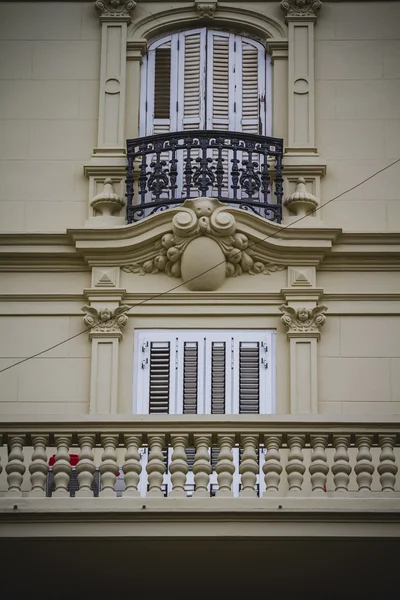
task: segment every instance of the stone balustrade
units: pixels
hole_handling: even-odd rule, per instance
[[[377,420],[330,420],[326,417],[258,416],[204,416],[144,415],[133,417],[118,416],[107,418],[88,416],[73,421],[65,419],[3,420],[0,430],[2,445],[0,456],[0,496],[8,498],[52,497],[56,503],[58,497],[77,502],[77,498],[114,497],[174,499],[206,498],[211,502],[226,498],[256,499],[261,504],[267,497],[379,497],[400,495],[400,486],[396,486],[400,448],[400,422],[393,419]]]

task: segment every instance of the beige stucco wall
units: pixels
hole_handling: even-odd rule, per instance
[[[81,226],[86,218],[87,206],[87,181],[83,173],[83,162],[88,161],[96,141],[98,104],[98,86],[100,55],[100,28],[92,3],[64,2],[1,2],[0,7],[0,135],[2,141],[0,151],[0,231],[63,231],[67,227]]]
[[[0,224],[1,232],[63,232],[68,228],[83,228],[88,215],[89,185],[82,166],[89,163],[97,141],[101,28],[92,2],[1,2],[0,7]],[[322,204],[400,156],[400,3],[384,2],[324,2],[315,27],[315,65],[316,143],[321,161],[326,163],[328,173],[320,180]],[[316,273],[319,302],[328,305],[327,320],[318,343],[318,411],[329,414],[400,414],[400,340],[399,309],[400,279],[394,271],[365,270],[329,271],[322,268]],[[188,294],[188,301],[148,305],[132,310],[119,349],[117,411],[129,414],[132,405],[133,335],[135,328],[271,328],[277,330],[277,412],[290,412],[289,367],[289,346],[277,306],[285,301],[280,291],[288,285],[286,270],[267,276],[244,276],[225,280],[214,306],[193,298],[185,287],[181,291]],[[1,273],[0,332],[0,367],[5,367],[84,330],[81,308],[88,301],[84,291],[91,287],[90,268],[83,260],[81,269],[58,273],[56,267]],[[0,375],[0,413],[88,413],[91,366],[91,344],[86,334]],[[339,227],[346,231],[393,232],[400,230],[400,206],[398,186],[400,171],[399,164],[320,211],[325,227]],[[141,294],[159,294],[178,284],[165,275],[142,276],[122,273],[120,285],[133,305]],[[285,30],[284,14],[277,3],[248,2],[245,9],[261,9]],[[127,104],[126,119],[129,136],[138,117],[134,102]],[[166,10],[166,2],[148,3],[156,21],[158,11]],[[133,17],[142,15],[145,2],[139,2]],[[138,74],[137,66],[128,69],[128,85],[133,72]],[[228,295],[243,294],[235,304]],[[128,101],[133,88],[127,88]]]

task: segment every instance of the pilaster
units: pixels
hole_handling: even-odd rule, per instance
[[[270,55],[273,72],[273,92],[272,104],[273,108],[272,123],[272,135],[276,137],[283,138],[285,145],[288,141],[288,40],[282,39],[274,39],[270,38],[267,43],[267,48]]]
[[[119,343],[122,338],[122,331],[128,320],[126,313],[131,307],[120,303],[126,291],[115,287],[119,280],[119,269],[113,268],[102,268],[96,267],[92,275],[92,283],[94,287],[89,290],[85,290],[85,294],[90,304],[85,305],[82,310],[85,314],[84,323],[90,329],[89,338],[92,344],[91,363],[90,398],[90,414],[117,414],[119,355]]]
[[[290,402],[291,414],[317,414],[318,407],[317,385],[318,381],[317,344],[321,334],[321,329],[326,319],[325,314],[327,306],[317,304],[319,299],[322,294],[322,290],[315,287],[315,267],[288,267],[288,287],[281,291],[285,299],[286,304],[278,307],[283,314],[281,318],[287,330],[287,335],[290,345]]]
[[[281,5],[286,12],[286,21],[288,25],[289,53],[288,78],[289,95],[288,106],[288,139],[286,151],[290,153],[303,155],[316,154],[317,150],[315,146],[315,115],[314,104],[315,84],[314,61],[314,29],[317,12],[321,5],[320,0],[282,0]]]

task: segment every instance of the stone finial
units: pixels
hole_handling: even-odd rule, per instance
[[[135,8],[136,4],[135,0],[96,0],[95,7],[100,13],[100,18],[111,18],[120,17],[130,19],[130,15],[131,11]]]
[[[322,4],[321,0],[282,0],[281,5],[282,9],[286,11],[287,16],[306,16],[315,17],[317,12],[320,8]]]
[[[127,305],[122,305],[113,310],[108,308],[97,309],[86,304],[81,310],[85,313],[84,322],[88,327],[91,327],[91,334],[102,334],[106,333],[121,334],[121,329],[126,325],[128,318],[125,313],[130,310],[131,307]]]
[[[301,217],[309,215],[314,212],[319,203],[318,199],[306,190],[306,180],[302,177],[298,177],[297,183],[295,191],[285,199],[284,204],[290,212],[294,213],[296,216]]]
[[[102,192],[94,197],[90,203],[93,209],[97,212],[99,212],[102,217],[111,217],[118,213],[125,203],[118,194],[116,194],[113,187],[113,183],[111,177],[104,180],[104,188]]]
[[[317,306],[313,308],[301,307],[297,309],[286,305],[282,305],[278,308],[283,314],[281,318],[282,321],[287,328],[288,337],[319,337],[321,328],[325,322],[326,318],[324,314],[328,309],[328,307],[324,305]]]
[[[199,0],[195,0],[195,6],[200,18],[206,17],[213,18],[217,7],[218,0],[211,0],[205,1]]]

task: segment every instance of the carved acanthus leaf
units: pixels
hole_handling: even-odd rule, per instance
[[[122,328],[126,325],[128,318],[125,313],[130,310],[131,307],[127,305],[122,305],[113,310],[108,308],[97,309],[86,304],[81,310],[85,313],[84,324],[91,328],[91,333],[120,333]]]
[[[324,305],[317,306],[313,308],[301,307],[297,309],[286,305],[282,305],[278,308],[283,314],[281,318],[282,321],[288,330],[288,334],[319,334],[321,328],[325,322],[326,318],[324,313],[328,310],[328,307]]]
[[[226,277],[233,277],[246,273],[252,275],[261,274],[268,275],[272,272],[285,269],[284,265],[277,265],[265,260],[265,258],[257,252],[252,250],[248,237],[244,233],[236,233],[236,222],[234,216],[226,210],[226,206],[221,205],[217,200],[207,199],[187,200],[181,211],[175,214],[172,221],[172,231],[166,234],[156,243],[152,256],[147,255],[133,264],[123,266],[122,270],[126,272],[138,273],[142,275],[163,272],[172,277],[181,277],[181,259],[187,247],[191,241],[201,236],[210,237],[219,245],[226,259]]]
[[[321,0],[281,0],[281,7],[286,11],[288,16],[315,16],[317,11],[319,10],[322,4]]]
[[[100,12],[102,17],[130,17],[131,12],[135,7],[137,3],[133,0],[96,0],[95,4],[95,8]]]

